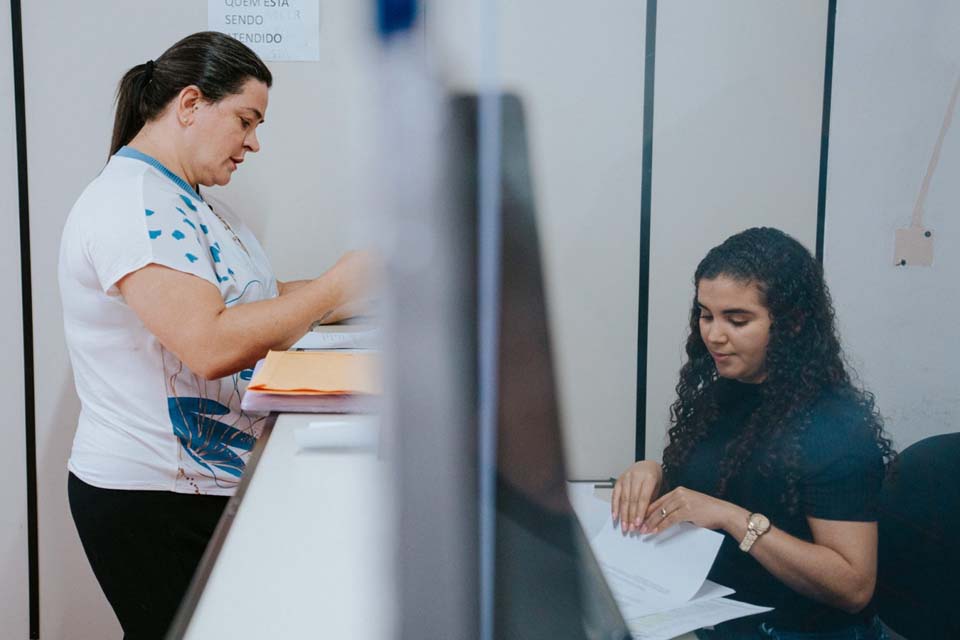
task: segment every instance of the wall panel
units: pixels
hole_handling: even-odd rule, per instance
[[[3,446],[0,450],[0,628],[6,638],[26,639],[29,633],[28,548],[23,349],[21,302],[21,283],[17,154],[10,2],[0,9],[0,131],[0,191],[4,196],[0,201],[0,217],[4,222],[4,232],[0,234],[0,298],[5,302],[6,312],[0,315],[0,353],[4,354],[4,362],[0,370],[0,405],[4,406]]]
[[[825,43],[827,27],[827,2],[769,2],[765,0],[731,0],[723,3],[701,0],[684,2],[660,2],[658,13],[651,206],[651,254],[647,375],[646,456],[660,459],[686,337],[690,306],[694,293],[692,278],[696,266],[709,249],[732,234],[752,226],[775,226],[791,234],[813,251],[815,246]]]
[[[495,31],[487,49],[483,49],[481,23],[474,1],[458,0],[432,4],[431,40],[439,50],[438,61],[454,86],[476,92],[482,67],[490,64],[502,88],[520,95],[526,109],[532,177],[538,221],[569,475],[573,478],[603,478],[632,461],[634,447],[642,137],[644,69],[645,2],[618,0],[590,4],[565,0],[550,3],[548,11],[539,0],[494,1]]]
[[[923,11],[889,0],[838,3],[824,261],[848,355],[868,388],[872,390],[898,447],[902,448],[927,436],[960,430],[960,351],[955,336],[960,307],[957,282],[960,264],[960,130],[955,106],[952,123],[944,133],[939,160],[930,178],[921,222],[932,234],[934,253],[933,266],[894,267],[895,230],[909,227],[952,94],[960,82],[960,6],[948,0],[925,3]]]

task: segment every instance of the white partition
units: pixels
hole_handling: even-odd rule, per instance
[[[876,399],[899,449],[930,435],[960,431],[960,349],[956,337],[960,305],[960,181],[960,123],[955,107],[951,127],[945,132],[939,162],[931,176],[922,223],[932,234],[934,253],[933,266],[894,266],[895,231],[908,227],[952,96],[960,78],[960,5],[950,0],[924,2],[923,11],[893,0],[862,0],[838,4],[826,218],[825,267],[849,357]]]
[[[647,374],[646,456],[659,459],[665,441],[670,405],[674,399],[694,291],[692,279],[696,266],[710,248],[736,232],[752,226],[776,226],[815,250],[820,140],[828,2],[771,2],[764,0],[658,2],[651,210],[649,315]]]
[[[0,169],[0,219],[4,220],[4,233],[0,234],[0,299],[4,300],[7,310],[0,320],[0,353],[4,354],[4,365],[0,370],[0,403],[4,408],[5,421],[3,443],[0,454],[0,568],[0,624],[4,637],[20,640],[29,637],[28,546],[23,360],[18,182],[12,46],[5,36],[11,33],[10,5],[6,5],[0,11],[0,34],[4,34],[0,51]]]
[[[455,87],[476,91],[482,66],[489,63],[504,90],[519,94],[526,110],[531,168],[550,318],[554,358],[564,430],[568,474],[574,478],[602,478],[632,461],[634,448],[644,64],[646,2],[619,0],[589,4],[564,0],[545,4],[540,0],[501,0],[491,3],[495,23],[489,50],[482,50],[483,35],[477,1],[453,0],[431,6],[430,35],[440,53],[436,56]]]
[[[23,13],[30,180],[37,395],[41,633],[45,640],[84,638],[120,638],[120,629],[83,556],[66,500],[66,467],[79,408],[63,337],[56,271],[60,232],[71,205],[107,160],[112,123],[114,91],[125,70],[157,56],[177,39],[207,27],[207,3],[190,0],[149,3],[107,0],[79,3],[63,0],[23,3]],[[332,0],[322,3],[320,62],[270,63],[275,79],[265,124],[259,131],[263,150],[246,161],[232,184],[216,196],[231,202],[260,237],[281,280],[316,276],[354,243],[353,221],[363,214],[372,181],[360,175],[369,168],[373,85],[369,68],[373,61],[371,2]]]
[[[646,3],[628,0],[597,3],[551,2],[548,11],[541,0],[504,0],[499,3],[499,61],[504,87],[521,95],[527,109],[533,179],[543,252],[544,267],[569,477],[576,479],[603,478],[632,462],[635,438],[637,323],[639,269]]]

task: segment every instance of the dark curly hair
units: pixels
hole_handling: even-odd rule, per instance
[[[760,472],[766,476],[775,468],[785,473],[786,491],[782,499],[792,514],[796,512],[799,500],[800,437],[809,423],[809,411],[825,389],[854,402],[861,409],[857,412],[872,432],[887,465],[896,457],[870,392],[858,387],[848,374],[835,326],[835,314],[821,266],[797,240],[775,228],[752,228],[735,235],[708,252],[695,271],[694,285],[722,276],[756,286],[772,320],[765,358],[766,378],[759,403],[736,438],[727,446],[720,464],[719,494],[724,496],[730,481],[762,443],[781,442],[784,446],[771,448],[760,464]],[[690,332],[685,346],[687,360],[680,370],[676,401],[672,404],[669,443],[664,452],[663,466],[668,484],[675,487],[678,470],[718,416],[720,399],[717,368],[699,332],[700,308],[695,293],[690,314]]]

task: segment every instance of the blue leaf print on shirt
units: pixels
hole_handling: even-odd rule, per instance
[[[209,231],[207,226],[201,223],[200,226],[200,227],[204,234],[208,234]]]
[[[190,253],[186,253],[185,255],[190,262],[192,263],[197,261],[198,259],[196,256]]]
[[[161,230],[148,230],[148,234],[150,239],[155,239],[161,236],[162,232]]]
[[[168,397],[168,411],[175,435],[188,455],[198,463],[212,472],[214,467],[233,476],[240,477],[245,467],[245,462],[233,450],[251,451],[256,441],[256,437],[221,422],[210,416],[221,416],[229,414],[229,408],[220,403],[210,399],[191,397]]]
[[[210,250],[214,263],[220,263],[221,261],[220,256],[221,250],[218,242],[216,242],[210,246]]]
[[[186,196],[181,194],[180,197],[190,210],[197,211],[197,207],[193,203],[191,199]]]
[[[171,235],[178,240],[182,240],[185,236],[180,230],[174,230]]]
[[[195,230],[196,230],[196,225],[191,221],[188,218],[184,217],[183,222],[187,224]]]
[[[240,372],[240,378],[246,381],[250,381],[253,376],[254,371],[251,367],[251,369],[246,369]]]
[[[150,216],[154,215],[155,212],[154,211],[149,209],[145,209],[145,215],[149,217]]]

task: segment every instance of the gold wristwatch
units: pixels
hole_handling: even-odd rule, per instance
[[[771,524],[768,518],[762,514],[758,513],[751,513],[748,518],[747,531],[739,547],[741,551],[748,552],[759,537],[766,533],[770,528]]]

